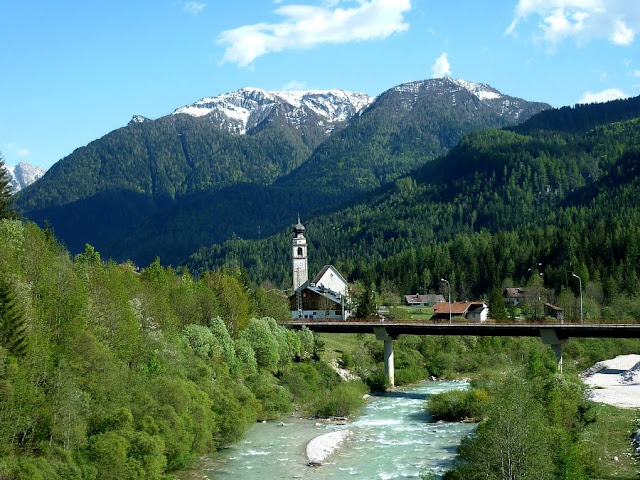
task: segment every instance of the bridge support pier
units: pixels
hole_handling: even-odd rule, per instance
[[[388,334],[386,328],[382,327],[374,327],[374,332],[376,336],[376,339],[384,342],[384,358],[385,374],[391,387],[394,387],[394,364],[393,341],[397,339],[398,335],[393,337]]]
[[[569,338],[559,338],[555,329],[548,328],[550,329],[540,329],[540,335],[544,345],[550,345],[555,353],[558,364],[558,370],[562,375],[562,363],[563,359],[562,352],[562,345],[568,342]]]

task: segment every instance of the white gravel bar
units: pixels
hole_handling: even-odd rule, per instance
[[[618,356],[612,359],[599,362],[582,374],[583,380],[589,388],[588,398],[596,402],[603,403],[623,408],[640,408],[640,355],[633,354]]]
[[[339,431],[330,432],[314,438],[307,445],[306,454],[310,464],[322,464],[348,437],[352,432],[349,430],[337,430]]]

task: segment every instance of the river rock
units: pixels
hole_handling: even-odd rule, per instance
[[[308,465],[315,466],[319,466],[346,440],[351,433],[349,430],[339,430],[316,437],[309,442],[306,450],[308,462]]]

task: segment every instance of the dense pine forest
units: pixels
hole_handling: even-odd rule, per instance
[[[359,202],[306,221],[311,263],[332,262],[346,275],[378,290],[402,294],[441,289],[440,278],[449,278],[457,299],[487,298],[492,289],[541,282],[549,300],[562,304],[575,316],[575,298],[579,287],[570,272],[578,273],[589,289],[587,315],[592,318],[637,317],[640,267],[638,242],[640,213],[637,201],[640,189],[638,176],[640,133],[638,114],[638,98],[595,106],[583,106],[546,112],[514,130],[491,130],[470,134],[448,154],[362,198]],[[239,262],[253,279],[270,278],[283,287],[291,284],[286,245],[288,232],[258,242],[236,239],[201,250],[190,258],[193,269]],[[602,119],[595,112],[603,110]]]

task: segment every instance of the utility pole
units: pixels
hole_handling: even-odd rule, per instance
[[[583,309],[582,285],[582,283],[581,279],[578,275],[573,272],[572,271],[572,276],[578,279],[579,281],[580,302],[580,316],[581,324],[584,324]]]
[[[452,324],[452,315],[451,296],[451,287],[449,281],[443,278],[441,278],[441,282],[445,282],[448,286],[448,290],[449,308],[449,324]]]

